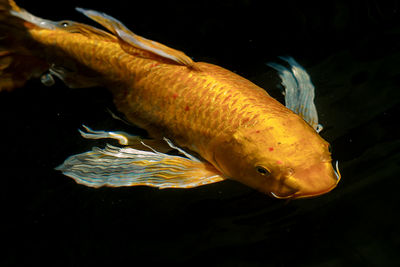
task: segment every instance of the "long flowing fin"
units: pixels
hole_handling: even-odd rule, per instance
[[[144,185],[161,188],[190,188],[225,180],[211,164],[182,157],[170,155],[155,151],[144,151],[131,148],[120,148],[108,145],[105,149],[93,148],[91,151],[69,157],[63,164],[55,169],[62,171],[63,174],[72,178],[78,183],[90,187],[98,188],[104,186],[115,187]]]
[[[82,13],[93,20],[97,22],[106,28],[121,39],[124,42],[135,48],[141,49],[157,55],[183,65],[194,68],[195,62],[194,64],[193,60],[182,52],[171,48],[157,42],[149,40],[145,38],[135,34],[129,30],[126,26],[116,19],[106,14],[98,12],[93,10],[89,10],[81,8],[76,8],[76,10]]]
[[[177,150],[189,158],[191,156],[186,155],[180,151],[180,149],[172,145],[169,140],[155,139],[144,139],[137,135],[132,135],[128,133],[121,131],[110,131],[94,130],[82,124],[84,131],[78,130],[80,132],[81,136],[87,139],[112,139],[117,140],[120,145],[128,146],[131,148],[142,150],[153,151],[153,148],[160,152],[167,153],[173,149]]]
[[[119,144],[124,145],[130,145],[135,144],[141,141],[140,137],[136,135],[131,135],[127,133],[120,131],[96,131],[84,125],[82,125],[85,131],[79,130],[81,136],[87,139],[103,139],[108,138],[117,140]]]
[[[282,81],[282,85],[284,86],[285,90],[284,94],[286,107],[302,117],[307,122],[319,133],[322,129],[322,125],[318,124],[318,116],[314,101],[315,89],[307,72],[302,66],[291,57],[279,57],[290,65],[289,69],[277,63],[268,63],[267,65],[277,70]]]

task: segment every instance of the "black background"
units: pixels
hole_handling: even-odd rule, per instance
[[[103,263],[110,265],[141,266],[147,263],[224,266],[400,266],[399,195],[399,136],[398,123],[400,75],[400,1],[340,1],[313,3],[277,1],[270,4],[249,0],[227,1],[145,1],[32,1],[20,0],[19,4],[34,14],[52,20],[68,19],[93,23],[73,10],[75,6],[103,11],[117,18],[138,34],[181,50],[196,60],[214,63],[236,72],[268,90],[270,94],[281,99],[278,88],[279,80],[275,72],[264,64],[282,55],[291,55],[309,71],[316,89],[316,103],[324,130],[321,135],[332,144],[334,160],[338,160],[343,179],[333,192],[317,198],[286,202],[273,199],[235,182],[229,181],[188,190],[161,190],[144,187],[91,189],[78,185],[71,179],[54,170],[67,156],[89,150],[94,145],[103,146],[104,142],[85,140],[76,132],[82,123],[95,129],[136,131],[111,118],[106,108],[112,108],[111,95],[103,88],[71,90],[58,81],[53,87],[45,87],[36,79],[17,91],[0,93],[0,115],[2,154],[1,166],[2,242],[6,249],[0,259],[1,266],[41,264],[55,266],[85,266]]]

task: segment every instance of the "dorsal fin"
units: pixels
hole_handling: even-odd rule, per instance
[[[93,20],[97,22],[106,28],[121,39],[121,40],[137,49],[141,49],[157,55],[161,57],[169,59],[183,65],[190,67],[194,67],[195,62],[194,64],[193,60],[182,52],[171,48],[157,42],[149,40],[143,37],[137,35],[132,32],[118,20],[106,14],[91,10],[84,9],[80,8],[75,9]]]

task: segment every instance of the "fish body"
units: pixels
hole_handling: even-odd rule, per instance
[[[0,73],[0,89],[11,89],[22,85],[24,80],[42,75],[47,72],[62,79],[69,87],[87,87],[103,85],[111,89],[117,109],[124,114],[128,121],[146,130],[153,139],[155,147],[150,148],[153,152],[138,150],[127,134],[88,130],[86,138],[120,138],[132,146],[120,149],[112,147],[104,150],[97,150],[73,156],[60,167],[63,173],[87,185],[96,187],[104,185],[114,186],[147,185],[161,187],[192,187],[228,179],[233,179],[277,198],[295,198],[315,196],[328,192],[336,186],[340,177],[332,167],[329,146],[304,119],[269,96],[265,90],[237,74],[216,65],[194,61],[181,52],[136,35],[128,30],[123,24],[108,15],[89,10],[77,9],[102,25],[112,33],[79,23],[68,21],[54,22],[38,18],[21,9],[12,1],[0,0],[0,12],[13,19],[20,31],[19,35],[13,34],[8,44],[24,39],[29,45],[29,51],[22,45],[19,51],[9,52],[3,49],[3,62],[9,53],[19,53],[31,60],[25,75],[15,78],[12,74],[12,63],[5,64]],[[180,150],[186,157],[171,156],[155,151],[165,140],[171,148]]]

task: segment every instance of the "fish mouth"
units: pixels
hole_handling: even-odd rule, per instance
[[[335,188],[341,179],[341,175],[339,170],[338,161],[336,161],[334,166],[336,167],[333,170],[336,179],[336,183],[334,184],[329,188],[325,190],[319,191],[314,193],[302,194],[302,193],[298,191],[293,193],[294,194],[286,195],[280,195],[276,193],[272,192],[269,193],[271,196],[277,199],[291,199],[308,198],[315,197],[329,192]]]

